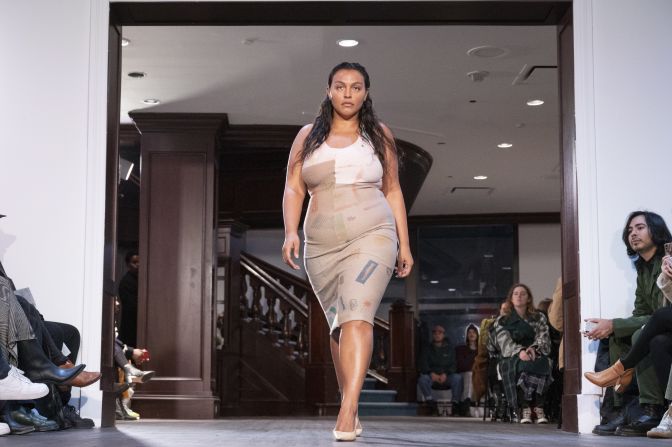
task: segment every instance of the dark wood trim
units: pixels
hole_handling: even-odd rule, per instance
[[[106,168],[105,217],[103,283],[101,339],[101,361],[100,370],[103,374],[100,384],[103,393],[101,427],[113,427],[115,423],[115,395],[113,388],[117,373],[113,357],[115,337],[114,316],[116,289],[117,221],[118,206],[117,202],[118,194],[119,126],[121,83],[121,29],[111,24],[108,29],[108,84],[107,88],[108,98],[107,105]]]
[[[193,25],[430,25],[436,24],[473,25],[556,25],[571,7],[571,1],[524,1],[510,2],[504,1],[462,2],[440,1],[405,1],[399,2],[291,2],[242,3],[226,2],[137,3],[131,2],[110,4],[110,24],[119,26],[158,25],[188,26]],[[110,177],[110,159],[114,159],[116,172],[116,155],[119,147],[108,140],[108,166],[105,240],[106,246],[105,266],[113,266],[108,255],[110,251],[110,235],[114,235],[116,222],[110,219],[110,188],[116,188],[116,178]],[[480,215],[463,218],[459,216],[441,217],[435,223],[479,224],[484,223],[557,223],[559,218],[526,221],[501,219],[501,215]],[[108,89],[108,137],[118,121],[119,90]],[[578,265],[566,265],[563,261],[563,278],[573,271],[576,281],[564,283],[568,291],[578,290]],[[120,65],[109,64],[108,69],[108,85],[119,87],[121,78]],[[575,165],[562,164],[567,178],[575,172]],[[576,396],[565,396],[565,408],[571,401],[576,415]],[[327,376],[333,369],[324,353],[319,353],[319,357],[324,357]],[[433,216],[419,218],[420,224],[428,224]],[[335,386],[335,377],[330,377],[326,386]],[[119,40],[110,43],[110,48],[118,48]],[[576,213],[576,195],[570,197]],[[327,399],[319,399],[324,402],[329,402],[334,394],[330,392]],[[109,286],[106,275],[104,289]],[[103,337],[104,350],[106,337],[104,332]],[[105,325],[107,312],[102,321]],[[105,424],[105,401],[103,411]],[[106,357],[103,351],[103,363]],[[563,188],[563,195],[568,192]]]
[[[325,8],[325,2],[314,1],[310,2],[209,2],[141,3],[133,2],[113,3],[109,6],[116,14],[121,25],[130,26],[186,25],[201,26],[226,25],[312,25],[331,26],[354,25],[435,25],[439,24],[462,25],[556,25],[572,3],[568,1],[519,1],[512,2],[492,1],[411,1],[389,2],[363,1],[331,2]]]
[[[561,223],[561,218],[560,213],[551,212],[553,213],[512,213],[490,214],[470,214],[448,215],[416,215],[408,217],[409,227],[415,227],[427,225],[480,225],[503,224],[557,224]]]
[[[564,431],[578,432],[577,395],[581,394],[581,338],[579,334],[580,326],[579,268],[578,190],[576,176],[575,137],[574,74],[573,31],[571,9],[558,27],[559,98],[560,108],[560,149],[562,189],[561,222],[561,239],[564,316],[564,363],[562,421],[562,427]]]

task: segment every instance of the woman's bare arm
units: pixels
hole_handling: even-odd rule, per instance
[[[282,249],[282,253],[283,261],[294,269],[298,270],[301,268],[292,260],[292,255],[297,259],[299,258],[300,242],[298,231],[302,208],[306,192],[306,187],[301,175],[301,163],[297,161],[302,150],[305,139],[309,132],[312,125],[307,125],[302,128],[297,135],[291,147],[287,168],[287,172],[283,198],[283,216],[285,232],[285,238]]]
[[[402,191],[399,183],[398,168],[398,161],[396,155],[391,147],[386,147],[386,167],[383,179],[383,192],[391,208],[395,220],[397,235],[399,242],[399,253],[397,263],[397,276],[401,278],[408,276],[410,274],[413,264],[413,259],[411,253],[408,232],[407,215]],[[381,123],[383,129],[390,140],[394,142],[394,137],[389,129]]]

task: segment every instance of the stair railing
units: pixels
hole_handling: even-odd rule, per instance
[[[241,318],[245,321],[255,324],[259,331],[269,337],[273,343],[286,349],[289,356],[306,367],[312,343],[328,344],[324,346],[313,346],[314,352],[328,352],[329,337],[325,335],[317,337],[315,333],[323,331],[309,331],[309,303],[318,303],[309,282],[248,253],[241,252]],[[389,367],[390,353],[390,324],[383,319],[376,317],[374,321],[374,349],[370,369],[374,374],[368,374],[382,382],[386,382],[385,376]]]

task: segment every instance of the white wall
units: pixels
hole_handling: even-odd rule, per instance
[[[551,297],[558,279],[561,275],[561,233],[559,224],[521,224],[518,228],[519,274],[519,281],[526,284],[531,288],[536,305],[546,297]]]
[[[106,44],[106,11],[101,1],[73,0],[54,2],[50,0],[0,3],[0,54],[3,66],[0,72],[0,130],[0,213],[8,216],[0,221],[0,258],[19,289],[29,285],[40,309],[47,319],[70,323],[79,328],[82,334],[80,361],[87,363],[92,371],[100,368],[100,348],[105,140],[105,66],[99,62],[106,57],[106,48],[100,48],[100,42]],[[100,415],[101,391],[94,385],[83,390],[88,403],[82,414],[97,419]],[[105,28],[96,28],[99,39],[92,39],[91,29],[101,23]],[[103,108],[92,106],[92,96]]]
[[[574,0],[576,125],[577,129],[576,153],[578,166],[581,303],[582,318],[626,316],[632,311],[635,275],[619,236],[627,214],[634,209],[647,209],[659,212],[668,222],[672,224],[672,204],[668,187],[672,157],[672,135],[669,131],[669,108],[672,101],[672,48],[669,44],[672,40],[672,2],[665,0]],[[601,391],[584,380],[579,409],[580,431],[589,432],[598,420],[595,397]],[[583,371],[592,370],[594,363],[594,346],[583,343]]]

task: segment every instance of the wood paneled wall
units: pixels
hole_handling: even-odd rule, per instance
[[[152,352],[151,368],[157,371],[156,377],[150,382],[139,387],[134,399],[134,408],[146,417],[209,418],[214,417],[216,401],[212,384],[213,334],[213,279],[215,214],[215,148],[218,129],[226,122],[226,115],[133,113],[132,117],[141,133],[142,161],[140,208],[140,257],[138,335],[139,344]]]

